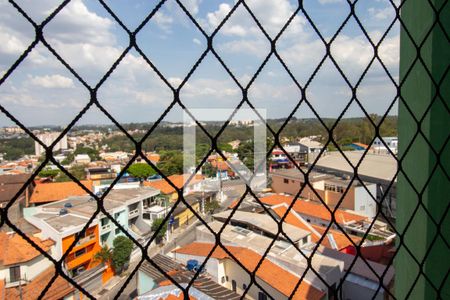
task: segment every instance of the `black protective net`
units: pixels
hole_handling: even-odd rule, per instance
[[[427,34],[417,41],[399,17],[404,2],[388,1],[395,16],[380,37],[376,39],[369,34],[357,13],[356,8],[360,1],[348,1],[348,14],[331,38],[326,38],[317,27],[303,1],[298,2],[295,10],[276,35],[270,35],[246,1],[238,0],[217,27],[209,35],[181,0],[173,1],[198,30],[207,42],[207,46],[177,86],[156,67],[157,63],[149,58],[140,46],[137,36],[157,14],[166,1],[160,1],[135,29],[129,28],[108,5],[106,1],[97,1],[107,13],[126,33],[129,39],[129,44],[96,84],[92,85],[81,76],[46,39],[45,29],[60,12],[69,4],[70,0],[64,1],[40,23],[36,22],[19,3],[9,0],[10,5],[14,7],[17,15],[10,18],[25,18],[35,29],[35,38],[22,54],[1,77],[0,86],[6,83],[12,74],[20,72],[20,66],[37,45],[45,47],[78,81],[90,95],[89,101],[63,131],[58,139],[48,146],[37,138],[31,129],[21,123],[18,118],[0,103],[1,112],[47,150],[45,158],[28,181],[10,202],[0,210],[2,216],[0,226],[8,225],[54,264],[56,272],[38,297],[42,299],[57,277],[61,276],[89,298],[95,298],[64,272],[63,266],[68,254],[76,245],[80,237],[75,240],[58,261],[41,249],[8,218],[8,210],[44,167],[50,162],[56,166],[97,201],[97,209],[86,224],[84,230],[90,227],[93,221],[102,213],[131,239],[141,251],[141,258],[117,293],[118,299],[145,260],[166,276],[170,281],[184,292],[187,300],[189,290],[200,273],[196,274],[185,289],[148,256],[148,249],[157,237],[157,231],[146,244],[142,244],[130,235],[104,207],[103,200],[134,161],[140,157],[155,169],[178,192],[178,199],[163,222],[168,222],[171,213],[180,205],[185,205],[195,216],[215,236],[216,241],[207,258],[218,248],[223,248],[248,274],[251,279],[242,295],[243,299],[252,286],[265,290],[256,279],[256,275],[266,256],[278,237],[283,236],[292,243],[308,262],[308,266],[290,295],[295,295],[307,272],[313,272],[336,298],[340,298],[343,280],[339,286],[331,287],[318,271],[313,268],[312,259],[329,230],[334,226],[344,234],[357,250],[351,269],[359,256],[378,279],[378,290],[383,289],[389,297],[396,298],[391,287],[385,286],[384,279],[388,268],[381,274],[373,269],[360,252],[360,247],[368,237],[369,233],[377,218],[385,220],[400,239],[397,248],[402,247],[414,258],[414,254],[402,240],[409,225],[401,232],[397,231],[391,217],[384,214],[382,207],[384,199],[373,199],[379,208],[376,216],[359,243],[355,243],[336,219],[335,214],[353,182],[359,182],[370,192],[357,172],[370,148],[367,148],[357,164],[351,162],[335,140],[334,132],[350,107],[357,106],[369,122],[375,133],[371,138],[370,145],[377,137],[381,139],[380,128],[388,114],[399,102],[410,110],[401,95],[402,83],[396,79],[380,56],[380,49],[392,28],[399,24],[405,36],[417,50],[415,62],[421,62],[431,79],[437,92],[433,102],[426,108],[422,118],[417,118],[409,111],[418,127],[414,137],[421,135],[437,157],[436,167],[445,170],[441,157],[448,141],[448,136],[440,149],[435,149],[422,132],[421,126],[427,112],[436,102],[440,102],[448,113],[447,102],[440,95],[439,91],[444,81],[435,79],[421,56],[421,48],[435,28],[441,28],[448,43],[449,36],[441,22],[442,13],[449,8],[446,2],[438,8],[428,1],[434,20],[428,24]],[[332,220],[310,255],[306,256],[283,230],[282,224],[296,202],[291,203],[280,221],[275,219],[249,186],[232,210],[231,214],[219,232],[215,232],[197,211],[186,201],[182,190],[173,183],[148,159],[143,151],[143,144],[157,128],[159,124],[175,106],[179,106],[196,121],[197,126],[208,137],[211,148],[197,167],[197,172],[214,151],[227,160],[218,145],[219,138],[237,111],[244,106],[250,107],[259,115],[248,92],[269,60],[276,60],[293,83],[301,96],[280,128],[275,129],[267,124],[267,130],[274,142],[267,150],[268,159],[276,147],[280,148],[290,160],[295,161],[283,148],[280,137],[291,119],[300,108],[308,108],[321,123],[328,134],[324,147],[308,170],[296,166],[305,177],[305,183],[294,198],[299,198],[305,188],[314,189],[309,178],[314,166],[328,146],[334,146],[353,170],[348,186],[335,208],[329,208],[319,194],[315,194],[332,216]],[[135,150],[134,155],[106,191],[100,196],[95,195],[81,183],[53,157],[53,148],[63,136],[67,134],[90,109],[98,109],[127,137]],[[135,51],[165,84],[172,94],[171,102],[157,120],[140,140],[136,140],[110,113],[97,96],[99,90],[108,80],[130,51]],[[209,133],[189,110],[180,95],[194,73],[202,64],[207,55],[213,56],[240,91],[240,100],[233,113],[216,134]],[[279,224],[278,232],[255,268],[249,271],[222,243],[221,234],[245,197],[252,195],[272,219]],[[245,86],[241,82],[228,66],[214,46],[215,37],[237,10],[245,10],[263,35],[270,50]],[[289,68],[289,64],[277,50],[277,44],[296,16],[302,16],[318,37],[326,50],[311,74],[304,83],[300,82]],[[331,62],[351,92],[348,101],[332,124],[323,120],[320,114],[308,98],[308,90],[326,61]],[[343,30],[350,22],[362,32],[373,50],[370,60],[357,80],[350,79],[333,55],[332,46]],[[382,67],[385,76],[397,93],[376,123],[358,96],[358,90],[374,63]],[[426,258],[414,260],[419,267],[416,281],[423,275],[436,292],[437,298],[446,298],[441,292],[446,281],[435,283],[426,277],[423,268]],[[437,228],[434,240],[443,239],[447,252],[450,247],[441,230],[449,209],[448,205],[439,221],[428,214]],[[422,190],[414,189],[419,199],[408,224],[412,221],[419,207],[427,210],[420,200],[426,185]],[[402,161],[410,146],[400,158],[384,143],[390,155],[396,159],[399,167],[396,176],[402,171]],[[388,190],[395,184],[394,178],[386,189]],[[272,298],[270,292],[265,291],[268,297]],[[444,171],[444,176],[449,179],[448,173]],[[388,265],[393,265],[394,256]],[[405,74],[406,78],[413,66]],[[405,173],[405,178],[413,185]],[[409,294],[415,289],[412,285]],[[445,74],[449,73],[447,65]]]

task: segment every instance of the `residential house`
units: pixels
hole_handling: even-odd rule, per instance
[[[172,213],[173,219],[173,223],[170,225],[172,230],[184,225],[189,225],[195,218],[195,214],[192,212],[200,213],[201,203],[201,198],[197,195],[195,193],[183,196],[183,197],[186,202],[191,208],[185,205],[184,202],[180,202],[176,207]]]
[[[346,177],[350,178],[354,176],[354,170],[348,161],[354,166],[358,165],[358,177],[365,182],[371,183],[376,185],[376,199],[380,204],[383,214],[395,221],[396,207],[396,177],[398,169],[398,161],[391,155],[375,154],[371,152],[365,153],[362,151],[344,151],[345,159],[340,152],[334,151],[325,156],[320,157],[313,170],[339,177]]]
[[[343,262],[344,264],[344,269],[348,274],[343,282],[340,296],[339,299],[374,299],[378,300],[391,299],[394,294],[393,288],[394,282],[394,268],[392,264],[387,266],[367,260],[364,261],[361,257],[351,255],[319,246],[318,253]],[[380,282],[382,283],[380,287]]]
[[[305,230],[311,233],[311,241],[316,244],[319,243],[325,247],[337,250],[339,251],[347,249],[359,244],[362,238],[348,233],[344,234],[341,230],[331,228],[327,230],[327,227],[314,224],[308,222],[294,210],[292,208],[288,213],[284,220],[285,223],[292,225],[300,229]],[[288,204],[282,203],[271,207],[271,209],[275,214],[276,217],[279,221],[286,213],[288,208]]]
[[[280,264],[273,261],[270,257],[265,257],[259,266],[259,263],[262,259],[262,255],[250,249],[245,247],[226,245],[225,248],[227,251],[220,247],[213,248],[214,243],[205,243],[195,242],[176,249],[172,251],[172,256],[176,256],[176,260],[186,264],[188,260],[194,259],[202,263],[209,254],[210,257],[206,264],[206,269],[219,284],[241,295],[248,289],[247,296],[253,299],[267,299],[269,294],[273,299],[326,299],[328,291],[318,287],[305,278],[301,282],[296,290],[294,290],[301,278],[295,273],[286,269]],[[250,279],[249,272],[254,272],[258,264],[259,267],[255,273],[257,285],[254,284],[250,286]],[[238,260],[239,264],[231,257],[233,256]]]
[[[276,238],[278,240],[293,243],[299,247],[301,247],[306,244],[310,243],[311,237],[310,231],[303,230],[290,224],[286,223],[283,224],[282,228],[285,234],[278,235],[278,224],[272,217],[266,214],[261,214],[242,211],[237,210],[232,216],[229,222],[230,225],[240,228],[243,233],[248,233],[251,231],[256,232],[261,235],[272,239]],[[227,221],[231,214],[231,210],[227,210],[213,215],[213,219],[223,223]]]
[[[309,223],[315,224],[326,227],[332,220],[331,212],[323,205],[313,201],[308,201],[300,199],[296,199],[292,209],[305,219]],[[342,225],[363,221],[369,219],[365,216],[359,215],[351,212],[345,211],[341,209],[337,209],[335,213],[335,223]],[[292,196],[280,194],[272,194],[272,195],[261,197],[259,200],[264,204],[270,207],[284,203],[290,205],[294,199]]]
[[[138,270],[136,278],[138,294],[138,299],[170,299],[170,297],[178,297],[184,299],[183,295],[179,289],[162,273],[150,263],[145,261]],[[194,281],[193,285],[189,290],[189,294],[192,299],[208,299],[229,300],[240,299],[239,295],[216,283],[207,276],[200,274]],[[186,269],[185,267],[169,257],[161,254],[158,254],[152,257],[152,262],[159,266],[165,274],[170,274],[171,278],[180,285],[184,287],[192,280],[195,273]]]
[[[100,184],[102,180],[110,180],[115,178],[116,177],[116,173],[109,167],[92,167],[90,168],[86,168],[85,170],[87,179],[92,181],[94,185]]]
[[[91,162],[91,159],[88,154],[77,154],[74,158],[74,163],[77,164],[81,165],[88,164]]]
[[[0,299],[36,299],[55,274],[53,263],[33,247],[24,239],[16,233],[8,233],[0,232]],[[74,295],[74,288],[64,279],[59,275],[42,299],[56,299],[69,298]],[[43,240],[37,237],[32,236],[28,236],[35,244],[50,255],[52,255],[54,243],[51,239]]]
[[[167,177],[174,186],[179,189],[184,188],[183,195],[186,195],[194,191],[200,191],[201,189],[202,180],[204,179],[202,175],[195,175],[187,184],[187,182],[191,175],[187,174],[183,174],[181,175],[172,175]],[[174,187],[166,180],[164,178],[150,181],[145,181],[143,185],[159,190],[161,194],[171,201],[175,201],[178,197],[178,194]]]
[[[89,194],[78,183],[71,181],[66,182],[61,182],[37,183],[30,198],[29,203],[30,205],[35,206],[58,201],[74,196],[83,196]],[[93,184],[91,180],[83,180],[79,182],[89,191],[93,191]]]
[[[310,172],[308,175],[309,184],[306,184],[307,181],[303,173],[296,169],[291,169],[287,170],[280,170],[271,173],[272,181],[272,190],[276,193],[282,193],[292,195],[296,195],[302,189],[300,197],[320,203],[320,199],[328,206],[333,209],[338,203],[340,208],[351,210],[371,218],[375,217],[377,211],[376,198],[376,185],[372,183],[362,182],[355,180],[351,180],[348,176],[339,177],[327,174],[316,172]]]
[[[23,219],[22,209],[28,205],[31,196],[35,188],[35,183],[33,182],[23,187],[30,178],[30,174],[20,174],[18,175],[0,175],[0,207],[3,208],[10,203],[10,202],[20,191],[23,188],[22,192],[18,196],[8,210],[8,219],[17,226],[24,232],[30,234],[35,232],[35,228]],[[0,230],[3,231],[10,231],[9,227],[5,223]]]
[[[308,223],[326,228],[332,221],[331,229],[342,229],[347,233],[352,235],[361,236],[365,235],[367,231],[370,231],[368,238],[369,240],[373,237],[383,242],[383,243],[395,237],[395,233],[391,232],[386,224],[378,220],[371,220],[365,216],[341,209],[336,209],[334,216],[334,221],[330,210],[323,205],[312,201],[308,201],[300,199],[296,199],[295,203],[293,204],[292,209],[299,216]],[[295,198],[288,195],[273,194],[266,196],[260,197],[261,202],[269,207],[277,207],[279,205],[284,203],[289,206]],[[339,223],[340,227],[337,226]]]

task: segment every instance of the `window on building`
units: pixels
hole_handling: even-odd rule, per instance
[[[283,179],[283,183],[285,184],[288,184],[289,182],[289,180],[287,179]]]
[[[258,300],[266,300],[268,299],[266,294],[264,292],[260,291],[258,294]]]
[[[84,255],[86,252],[86,248],[82,248],[84,249],[81,249],[75,252],[74,256],[77,257]]]
[[[115,231],[115,235],[117,235],[121,234],[121,232],[120,228],[116,228]]]
[[[304,237],[302,240],[302,244],[306,244],[308,241],[308,237]]]
[[[225,282],[225,278],[223,275],[221,278],[221,283],[224,284]]]
[[[103,226],[108,224],[109,223],[109,219],[107,218],[102,218],[101,221],[101,225]]]
[[[242,289],[245,291],[247,289],[247,285],[245,283],[242,285]]]
[[[101,243],[104,244],[107,242],[108,238],[109,235],[107,234],[103,235],[101,237]]]
[[[15,282],[20,281],[21,277],[20,268],[20,266],[13,266],[15,267],[10,267],[10,282]]]
[[[235,280],[232,280],[232,289],[235,293],[237,289],[237,284]]]

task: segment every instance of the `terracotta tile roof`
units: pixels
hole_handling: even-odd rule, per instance
[[[361,143],[357,142],[356,142],[352,143],[352,144],[362,147],[366,149],[368,148],[368,145],[366,144]]]
[[[15,175],[11,174],[9,175],[0,175],[0,203],[9,202],[17,193],[21,189],[25,183],[30,177],[30,174],[21,174]],[[35,184],[33,183],[27,187],[30,193],[32,186]],[[23,193],[21,196],[25,195]]]
[[[68,198],[70,196],[78,196],[87,195],[86,191],[81,188],[77,183],[71,181],[69,182],[59,182],[43,183],[37,184],[32,194],[30,199],[30,203],[41,203],[52,202]],[[92,181],[88,180],[83,180],[79,182],[81,182],[85,187],[91,191],[93,190],[93,186]]]
[[[256,272],[256,276],[277,290],[284,295],[289,297],[294,289],[300,278],[292,273],[280,267],[268,259],[264,259],[260,267]],[[248,271],[253,272],[261,259],[261,255],[247,248],[232,246],[226,246],[227,250],[231,252]],[[302,281],[292,299],[323,299],[326,293],[316,288],[305,281]],[[212,249],[214,245],[207,243],[201,243],[195,242],[181,248],[175,250],[175,252],[180,253],[198,256],[207,256]],[[211,257],[219,259],[233,259],[221,248],[216,248]]]
[[[23,184],[29,179],[31,175],[29,174],[21,174],[19,175],[0,175],[0,184]]]
[[[24,239],[20,235],[16,234],[8,234],[0,231],[0,249],[3,251],[0,251],[0,262],[6,266],[26,262],[31,260],[42,254],[34,248]],[[36,243],[39,247],[45,251],[49,251],[54,242],[50,239],[44,240],[34,237],[30,237],[31,240]]]
[[[37,299],[40,294],[44,289],[55,273],[54,267],[50,267],[44,271],[33,280],[26,285],[22,286],[22,299]],[[51,286],[42,299],[51,300],[56,299],[60,299],[64,297],[74,291],[73,286],[69,283],[62,277],[58,276]],[[19,288],[7,288],[6,291],[6,299],[20,299],[20,293]]]
[[[171,194],[175,192],[175,189],[164,179],[158,179],[160,180],[146,181],[144,182],[144,186],[147,186],[160,190],[162,194]],[[169,180],[178,188],[179,188],[183,187],[186,182],[189,178],[190,175],[184,174],[186,175],[172,175],[168,177]],[[205,178],[201,175],[196,175],[189,183],[189,185],[192,185],[199,182]]]
[[[2,300],[6,299],[5,290],[5,281],[4,279],[0,279],[0,300]]]
[[[310,224],[301,217],[291,209],[285,219],[285,222],[300,228],[301,229],[309,231],[312,233],[311,238],[314,243],[317,243],[323,235],[326,229],[326,227]],[[349,239],[343,233],[338,230],[333,229],[329,229],[326,234],[331,234],[333,238],[336,243],[338,250],[340,250],[353,245]],[[279,217],[283,217],[286,212],[288,206],[284,203],[280,204],[282,205],[273,206],[272,209]],[[320,244],[326,247],[333,249],[332,245],[327,235]],[[361,238],[353,235],[348,234],[355,244],[361,242]]]
[[[147,159],[149,160],[153,163],[158,163],[160,160],[160,155],[155,153],[151,153],[146,155]]]
[[[307,215],[331,222],[332,217],[331,214],[325,206],[319,203],[297,199],[293,206],[294,211],[301,214]],[[367,217],[348,212],[340,209],[338,209],[335,214],[336,222],[340,224],[345,224],[352,221],[358,222],[360,221],[367,220]],[[290,205],[294,197],[285,195],[279,195],[275,194],[269,196],[260,198],[261,202],[265,204],[270,206],[277,205],[283,203]]]

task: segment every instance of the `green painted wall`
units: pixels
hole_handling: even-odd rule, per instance
[[[399,102],[399,158],[405,158],[400,166],[404,173],[399,173],[397,188],[397,222],[396,226],[400,233],[405,233],[402,246],[398,238],[399,249],[395,261],[396,276],[395,283],[395,291],[397,299],[403,299],[408,296],[412,299],[450,299],[450,277],[445,278],[450,269],[450,250],[447,245],[450,244],[450,214],[447,210],[450,200],[450,183],[445,173],[450,174],[450,145],[445,143],[449,135],[450,117],[448,110],[450,103],[450,74],[446,72],[450,64],[450,52],[449,41],[439,26],[433,28],[429,37],[425,37],[437,17],[428,2],[433,3],[438,10],[448,1],[441,0],[407,0],[402,8],[401,17],[415,42],[424,45],[418,53],[404,27],[401,32],[400,70],[401,92],[404,102]],[[447,3],[440,16],[440,20],[448,35],[450,31],[450,7]],[[419,128],[413,117],[423,121],[420,128],[424,134],[415,136]],[[436,88],[426,69],[427,67],[435,82],[440,83],[440,88]],[[440,95],[428,111],[427,109],[439,91]],[[436,156],[431,149],[426,139],[440,155]],[[427,211],[438,222],[437,227],[428,215]],[[434,239],[439,229],[442,235]],[[419,53],[423,63],[416,59]],[[423,206],[416,206],[422,200]],[[410,223],[411,217],[415,212],[415,216]],[[439,160],[442,164],[435,167]],[[404,246],[409,248],[410,252],[406,250]],[[440,296],[436,290],[441,290]]]

